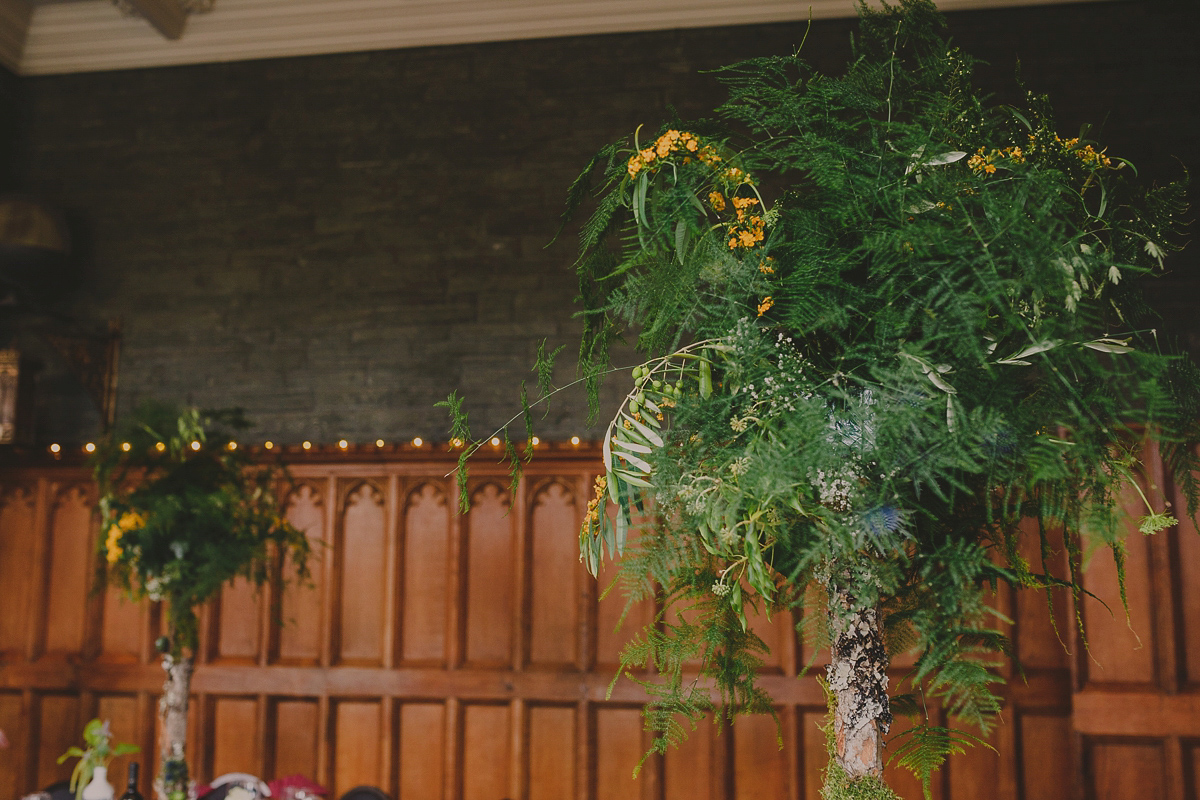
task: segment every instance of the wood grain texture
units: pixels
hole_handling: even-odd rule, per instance
[[[579,648],[578,635],[578,600],[586,574],[579,562],[577,538],[565,537],[562,532],[579,527],[579,514],[574,496],[570,489],[559,482],[551,482],[539,490],[534,497],[531,519],[531,583],[529,661],[540,668],[572,668],[576,662]]]
[[[402,603],[401,653],[403,662],[439,665],[446,662],[447,633],[451,607],[450,584],[452,565],[450,558],[450,511],[443,488],[434,483],[422,483],[409,494],[405,510],[403,530]]]
[[[334,705],[335,727],[333,761],[335,768],[330,794],[339,795],[356,786],[363,785],[378,786],[381,782],[380,743],[382,732],[381,704],[377,701],[343,701]]]
[[[1134,742],[1091,740],[1085,742],[1085,759],[1089,766],[1089,795],[1099,800],[1168,800],[1166,768],[1162,744],[1158,742]]]
[[[338,661],[350,664],[379,664],[383,658],[383,649],[388,545],[385,538],[385,497],[374,484],[363,482],[354,487],[347,495],[342,516],[340,540],[338,544],[340,569],[339,626],[337,630]]]
[[[4,587],[4,613],[0,613],[0,653],[23,653],[26,646],[31,611],[35,608],[34,589],[34,560],[39,537],[34,494],[28,486],[17,484],[0,496],[0,560],[0,586]]]
[[[53,503],[51,515],[46,615],[41,621],[48,622],[44,635],[45,650],[49,652],[80,653],[83,643],[86,606],[93,560],[91,533],[92,502],[85,489],[79,485],[63,489]]]
[[[488,482],[472,493],[472,507],[467,516],[466,595],[465,653],[468,664],[486,666],[504,666],[512,663],[516,603],[516,540],[508,510],[508,496],[500,485]]]
[[[289,498],[286,511],[286,519],[308,537],[312,552],[309,563],[310,576],[307,582],[300,583],[294,565],[286,566],[282,578],[285,584],[281,598],[279,627],[273,631],[275,659],[291,663],[318,664],[321,655],[322,631],[329,625],[323,617],[323,602],[326,590],[325,567],[332,562],[331,541],[327,530],[325,505],[320,484],[304,483],[299,485]]]

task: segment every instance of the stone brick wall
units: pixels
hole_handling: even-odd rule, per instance
[[[93,320],[119,319],[123,326],[119,409],[150,396],[212,406],[242,405],[259,424],[255,437],[287,442],[445,437],[445,415],[431,405],[453,389],[465,394],[478,430],[508,418],[539,339],[568,346],[559,378],[571,379],[570,350],[576,332],[571,235],[549,247],[567,185],[594,150],[643,123],[655,129],[674,107],[685,118],[702,115],[724,96],[709,69],[747,56],[788,52],[804,37],[804,24],[568,38],[23,79],[17,184],[66,208],[87,253],[84,275],[58,310]],[[1146,0],[952,14],[949,27],[958,45],[987,61],[979,80],[1011,98],[1016,59],[1029,87],[1052,94],[1066,132],[1092,120],[1111,149],[1158,178],[1197,168],[1200,92],[1194,5],[1176,0]],[[1200,340],[1193,304],[1195,252],[1173,260],[1175,274],[1155,296],[1186,337]],[[42,398],[39,437],[44,441],[86,438],[96,420],[51,391]],[[852,20],[815,22],[804,47],[809,60],[831,71],[846,62]],[[577,394],[554,406],[542,429],[549,438],[583,432],[583,406]]]

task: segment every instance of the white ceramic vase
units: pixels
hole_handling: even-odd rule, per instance
[[[83,800],[114,800],[114,789],[107,779],[107,767],[98,766],[94,768],[92,779],[84,788],[81,796]]]

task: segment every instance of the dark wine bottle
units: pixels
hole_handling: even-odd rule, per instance
[[[120,796],[119,800],[144,800],[137,787],[138,781],[139,766],[137,762],[130,762],[127,774],[127,787],[124,793]]]

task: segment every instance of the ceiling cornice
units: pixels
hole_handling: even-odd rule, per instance
[[[18,65],[20,74],[38,75],[440,45],[562,36],[795,21],[812,18],[853,17],[855,0],[756,0],[752,3],[727,0],[437,0],[218,0],[212,13],[190,16],[185,35],[175,40],[165,39],[142,20],[119,15],[109,0],[37,4]],[[1050,0],[941,0],[938,5],[945,11],[1051,4]],[[1053,0],[1057,3],[1095,0]]]

